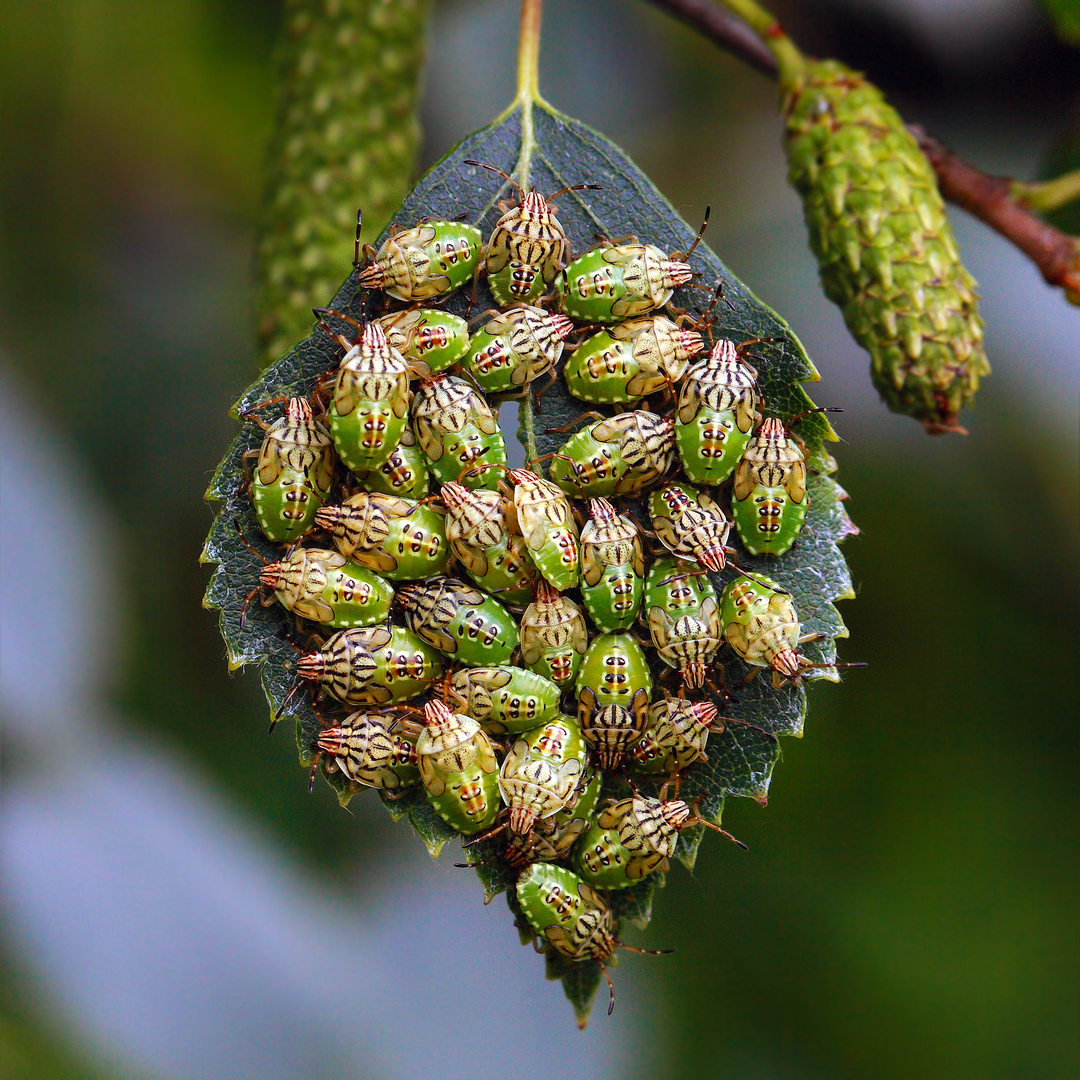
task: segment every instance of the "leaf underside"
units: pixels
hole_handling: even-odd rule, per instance
[[[213,477],[206,498],[223,503],[207,539],[201,560],[217,565],[203,603],[218,610],[231,668],[259,663],[272,718],[277,720],[295,679],[297,647],[310,648],[309,635],[281,605],[249,601],[242,629],[240,612],[256,584],[261,562],[244,544],[239,533],[269,561],[281,552],[262,537],[246,490],[245,453],[258,450],[263,432],[246,422]],[[577,254],[592,246],[598,236],[617,239],[633,234],[670,252],[689,250],[696,233],[626,156],[598,133],[545,107],[536,106],[530,185],[545,194],[582,182],[600,183],[602,190],[565,193],[556,200],[558,215]],[[802,648],[806,656],[826,663],[835,659],[835,638],[848,636],[833,601],[854,596],[849,572],[837,545],[853,528],[841,503],[845,495],[829,475],[836,466],[823,444],[836,438],[823,415],[804,418],[797,429],[807,449],[811,503],[801,538],[785,556],[756,558],[743,551],[733,530],[738,565],[764,571],[791,592],[805,632],[822,635]],[[708,760],[685,771],[679,797],[699,804],[700,814],[718,822],[726,795],[750,796],[764,803],[779,751],[776,735],[801,735],[807,703],[803,687],[774,689],[767,674],[746,682],[750,669],[725,649],[721,653],[724,683],[736,700],[716,700],[721,715],[740,722],[708,740]],[[672,303],[680,309],[704,309],[718,279],[734,310],[720,302],[713,333],[737,341],[768,338],[750,349],[769,414],[789,418],[814,406],[800,385],[819,376],[787,324],[752,294],[703,243],[689,259],[706,289],[679,289]],[[498,200],[513,196],[508,184],[492,173],[462,163],[470,157],[514,174],[521,154],[521,113],[516,109],[463,141],[421,179],[393,219],[408,228],[422,217],[459,218],[479,226],[486,238],[499,214]],[[337,367],[341,350],[318,328],[250,386],[233,408],[234,416],[272,399],[311,395],[319,378]],[[570,396],[561,377],[543,395],[535,423],[540,454],[555,452],[568,436],[544,431],[573,421],[587,406]],[[407,817],[434,856],[455,834],[435,813],[419,788],[396,800],[382,799],[395,820]],[[560,979],[581,1023],[586,1019],[602,975],[596,963],[569,963],[548,949],[547,977]],[[609,894],[619,920],[642,928],[648,923],[656,881],[651,877],[635,887]],[[305,692],[290,701],[302,763],[311,766],[319,721]],[[358,289],[354,270],[329,306],[362,319],[382,310],[382,296]],[[488,899],[506,888],[513,909],[513,873],[497,859],[476,867]],[[682,835],[676,857],[692,870],[703,827]],[[481,284],[470,317],[494,306],[485,285]],[[344,802],[354,793],[338,772],[326,776]],[[449,298],[447,309],[466,315],[469,289]],[[608,776],[604,796],[620,797],[629,793],[623,782]],[[492,844],[471,849],[470,862],[492,855]],[[713,577],[718,590],[736,573],[730,569]],[[319,707],[325,715],[334,711],[326,702]]]

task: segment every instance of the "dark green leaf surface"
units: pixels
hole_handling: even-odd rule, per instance
[[[264,607],[257,596],[248,603],[243,629],[240,612],[256,584],[261,561],[246,546],[239,533],[268,561],[281,554],[261,536],[246,492],[244,454],[259,447],[262,432],[246,422],[213,478],[206,497],[223,503],[207,541],[202,560],[217,565],[204,602],[218,611],[231,667],[262,663],[263,685],[275,719],[294,683],[297,651],[311,647],[310,635],[279,604]],[[683,221],[647,178],[610,142],[577,122],[537,106],[530,184],[545,193],[586,181],[602,184],[602,190],[566,193],[557,200],[559,217],[578,254],[592,245],[597,234],[617,239],[632,233],[669,251],[688,251],[697,229]],[[710,820],[719,821],[725,795],[750,796],[764,803],[779,751],[776,735],[801,735],[806,708],[804,688],[773,689],[768,673],[748,680],[749,669],[725,649],[722,654],[724,694],[716,698],[720,714],[735,721],[708,742],[708,761],[686,771],[679,794]],[[835,436],[825,416],[815,413],[798,424],[811,468],[811,505],[801,538],[784,557],[756,558],[739,549],[737,564],[764,571],[791,592],[806,632],[821,633],[821,639],[805,646],[807,655],[826,662],[835,658],[835,639],[848,633],[832,601],[853,596],[850,575],[836,544],[854,530],[842,506],[843,492],[829,475],[836,467],[823,445]],[[686,288],[676,293],[675,304],[682,308],[704,307],[717,279],[735,310],[722,306],[713,333],[736,340],[767,339],[752,349],[769,413],[789,418],[813,406],[800,383],[817,379],[816,371],[787,324],[761,302],[702,244],[689,259],[709,291]],[[393,220],[406,228],[423,216],[460,218],[479,225],[486,237],[498,215],[498,201],[511,193],[499,176],[462,163],[470,157],[514,173],[521,151],[521,115],[517,110],[468,138],[421,179]],[[315,331],[249,387],[233,410],[237,415],[271,399],[310,394],[321,377],[338,366],[339,349],[324,332]],[[570,397],[561,378],[542,397],[543,412],[535,418],[539,453],[556,451],[568,436],[544,432],[569,423],[583,411],[582,403]],[[435,815],[419,789],[386,804],[394,819],[407,817],[434,856],[454,833]],[[579,1019],[586,1017],[601,976],[596,964],[568,964],[548,951],[548,976],[561,978]],[[643,928],[648,922],[655,883],[651,880],[611,896],[620,919]],[[306,694],[296,694],[288,708],[295,715],[302,762],[311,767],[319,723]],[[370,315],[381,298],[358,291],[353,273],[330,305],[356,316]],[[512,884],[514,873],[495,859],[477,867],[488,899]],[[691,869],[704,828],[698,827],[682,837],[677,855]],[[343,802],[356,792],[336,774],[329,777]],[[491,859],[493,843],[470,850],[469,861]],[[490,296],[482,285],[472,315],[491,306]],[[469,298],[459,294],[445,305],[464,314]],[[730,568],[715,579],[718,589],[737,572]]]

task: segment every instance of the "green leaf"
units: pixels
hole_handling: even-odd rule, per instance
[[[586,181],[602,184],[602,190],[566,193],[557,200],[559,216],[578,253],[591,245],[595,234],[618,238],[632,233],[669,251],[688,251],[696,233],[622,152],[593,130],[537,104],[533,110],[535,144],[530,147],[530,185],[545,193]],[[279,554],[261,537],[244,485],[243,454],[258,447],[262,433],[246,424],[216,473],[207,495],[224,503],[212,527],[202,558],[218,565],[206,594],[205,606],[218,609],[231,667],[260,662],[272,716],[277,717],[293,684],[299,635],[294,619],[277,604],[265,607],[253,599],[241,630],[240,609],[256,584],[260,563],[240,539],[234,520],[252,546],[270,560]],[[728,694],[716,697],[720,714],[736,722],[709,739],[707,762],[686,771],[680,794],[709,819],[718,822],[726,796],[750,796],[764,803],[779,750],[777,735],[802,735],[806,704],[804,688],[773,689],[768,675],[751,679],[747,665],[727,654],[721,673]],[[829,475],[836,465],[823,446],[836,437],[824,415],[814,413],[798,425],[812,469],[810,510],[801,538],[784,557],[755,559],[740,549],[736,562],[763,570],[791,591],[806,630],[824,635],[806,647],[807,654],[826,662],[835,658],[835,639],[848,633],[832,602],[853,595],[849,573],[836,544],[854,530],[841,503],[845,495]],[[738,341],[758,338],[753,355],[770,412],[789,418],[814,406],[800,384],[817,378],[816,370],[787,324],[752,294],[704,244],[689,259],[708,290],[683,289],[674,297],[678,307],[704,307],[718,278],[734,310],[723,308],[717,332]],[[423,215],[463,218],[489,232],[509,187],[494,174],[462,164],[469,157],[513,173],[522,151],[520,108],[465,140],[421,179],[393,220],[408,227]],[[336,367],[339,352],[328,336],[318,331],[293,349],[242,395],[234,414],[273,398],[310,394],[319,378]],[[559,378],[542,397],[542,412],[535,420],[537,448],[542,455],[558,449],[567,436],[544,432],[572,421],[583,409]],[[548,977],[559,977],[580,1021],[587,1016],[601,976],[594,963],[570,964],[548,949]],[[451,834],[418,790],[386,805],[395,818],[407,816],[434,855]],[[514,911],[513,873],[493,857],[496,845],[486,842],[468,851],[489,899],[504,888]],[[650,918],[654,878],[610,896],[621,921],[644,928]],[[301,760],[310,768],[319,724],[306,695],[297,694],[289,705],[297,720]],[[359,317],[370,312],[376,299],[358,292],[352,274],[330,305]],[[704,829],[698,827],[680,841],[682,860],[691,868]],[[470,298],[458,294],[445,305],[461,314],[467,310]],[[482,284],[472,314],[492,306],[490,296]],[[341,799],[353,795],[347,784],[331,775]],[[730,569],[715,579],[718,588],[736,573]]]
[[[1038,0],[1053,24],[1058,37],[1063,41],[1070,44],[1080,44],[1080,0]]]

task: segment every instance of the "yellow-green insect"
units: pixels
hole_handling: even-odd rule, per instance
[[[645,654],[633,636],[627,633],[597,635],[590,644],[577,676],[578,718],[583,737],[594,752],[600,769],[613,770],[620,766],[631,747],[640,740],[647,726],[652,680]]]
[[[650,707],[648,727],[641,739],[631,751],[635,769],[646,775],[675,775],[694,763],[707,760],[705,749],[710,734],[721,734],[725,729],[725,720],[719,719],[715,705],[707,701],[691,702],[680,697],[660,699]]]
[[[588,631],[579,606],[541,579],[536,586],[534,599],[522,615],[520,627],[522,659],[526,667],[544,676],[562,688],[573,681],[588,646]]]
[[[550,468],[550,478],[569,495],[580,498],[589,498],[636,494],[660,480],[669,471],[674,455],[674,426],[671,420],[647,411],[637,410],[607,418],[601,417],[594,423],[571,437],[555,455]]]
[[[752,430],[762,406],[756,370],[740,358],[738,347],[727,338],[717,342],[708,358],[693,365],[686,373],[682,383],[675,418],[675,438],[680,460],[687,477],[693,483],[720,485],[732,474],[749,442]]]
[[[573,859],[574,867],[585,881],[599,888],[618,889],[633,885],[651,873],[667,871],[681,831],[700,824],[723,834],[740,846],[746,847],[717,825],[691,813],[691,806],[680,800],[664,800],[640,796],[616,802],[599,812],[595,823],[586,830],[576,846]]]
[[[403,356],[390,345],[382,328],[372,322],[363,328],[359,341],[353,344],[342,335],[334,335],[348,349],[338,369],[332,401],[328,413],[328,423],[337,453],[349,469],[358,473],[371,470],[386,461],[400,443],[407,424],[409,397],[408,365]],[[356,322],[346,316],[340,316],[351,322]]]
[[[563,372],[570,393],[582,400],[598,404],[632,402],[654,393],[666,386],[672,387],[684,375],[689,361],[705,348],[700,333],[681,327],[663,315],[648,315],[632,319],[592,335],[579,345],[567,360]]]
[[[411,629],[427,642],[462,665],[483,667],[507,663],[519,644],[518,628],[512,616],[494,599],[454,578],[437,577],[427,582],[405,584],[398,589],[397,596],[403,607]]]
[[[557,590],[563,591],[577,587],[579,580],[578,532],[568,497],[558,486],[528,470],[514,469],[508,473],[514,484],[513,500],[518,527],[525,540],[529,555],[543,577]]]
[[[429,377],[461,360],[469,352],[469,334],[466,320],[450,312],[434,308],[411,308],[386,315],[374,320],[384,331],[390,344],[402,354],[409,363],[410,370],[419,377]]]
[[[599,630],[606,633],[629,629],[637,618],[644,590],[644,554],[637,525],[628,516],[617,513],[611,503],[604,499],[592,499],[589,504],[590,518],[581,532],[581,592],[586,609]]]
[[[440,497],[447,508],[446,536],[457,558],[471,578],[502,602],[514,605],[527,603],[531,599],[537,575],[524,538],[519,531],[513,502],[497,491],[482,489],[473,491],[457,482],[447,482],[441,487]]]
[[[680,671],[686,688],[695,689],[704,685],[705,675],[723,640],[718,601],[713,587],[707,576],[692,565],[672,558],[664,557],[656,560],[650,568],[646,583],[644,607],[653,643],[662,662]]]
[[[438,651],[411,631],[401,627],[374,626],[344,630],[328,639],[319,649],[299,657],[297,674],[303,679],[314,681],[331,696],[350,705],[398,703],[411,700],[428,690],[442,674],[442,660]]]
[[[381,713],[356,711],[338,725],[321,730],[317,739],[318,753],[331,755],[335,767],[357,785],[376,788],[389,793],[396,793],[419,782],[417,743],[420,732],[418,724],[398,719],[389,719]],[[312,769],[312,784],[318,764],[318,757]]]
[[[417,439],[430,464],[431,471],[440,483],[457,480],[471,488],[496,486],[507,464],[505,442],[496,417],[484,398],[471,384],[460,378],[443,373],[421,384],[415,394],[412,413]]]
[[[725,566],[725,545],[732,525],[717,503],[706,493],[700,492],[686,484],[669,483],[652,493],[649,502],[649,509],[653,527],[658,538],[670,552],[678,558],[697,561],[708,570],[719,573]]]
[[[578,785],[566,806],[551,817],[535,821],[532,832],[526,836],[509,832],[502,858],[512,867],[521,867],[533,862],[555,862],[565,859],[588,823],[599,799],[602,783],[602,773],[590,770],[582,774]],[[571,719],[559,713],[560,719]]]
[[[508,811],[510,831],[523,837],[529,837],[537,821],[551,818],[566,807],[573,797],[586,770],[586,747],[576,722],[568,718],[556,717],[516,739],[503,762],[499,774],[499,789]]]
[[[411,429],[407,426],[402,434],[401,442],[384,462],[372,470],[356,473],[356,479],[365,490],[406,498],[421,499],[429,493],[429,470],[427,458],[418,445]]]
[[[378,252],[366,245],[364,251],[370,261],[360,272],[358,282],[362,288],[382,289],[395,298],[408,302],[423,301],[451,292],[472,279],[479,263],[482,247],[482,235],[476,227],[460,222],[435,220],[421,222],[409,230],[393,225]],[[354,266],[359,266],[360,221],[358,217]]]
[[[461,363],[486,393],[509,392],[526,386],[540,376],[552,370],[561,357],[565,339],[575,326],[571,319],[535,306],[521,305],[496,313],[472,335],[468,352]]]
[[[436,812],[455,830],[470,836],[487,828],[494,822],[499,809],[498,762],[491,743],[476,721],[459,713],[454,713],[442,702],[436,700],[426,703],[424,710],[425,725],[416,743],[420,776],[428,798]]]
[[[297,549],[281,561],[265,563],[259,575],[260,584],[272,590],[275,599],[295,615],[338,628],[374,625],[386,621],[394,594],[392,588],[384,579],[367,569],[349,561],[339,552],[320,549]]]
[[[422,580],[443,572],[450,551],[443,517],[435,511],[414,501],[378,493],[362,492],[349,498],[342,505],[322,507],[315,515],[316,524],[329,532],[336,548],[352,561],[376,571],[391,580]]]
[[[524,668],[504,666],[465,668],[455,672],[451,680],[451,692],[460,700],[464,712],[480,722],[488,733],[498,735],[508,732],[517,734],[531,730],[545,723],[557,713],[561,689],[544,676]]]
[[[801,531],[809,503],[805,457],[795,439],[788,435],[780,418],[770,417],[763,421],[754,439],[747,448],[736,470],[732,496],[732,512],[741,540],[751,553],[779,555],[789,550]]]
[[[293,542],[311,527],[315,513],[326,500],[333,480],[334,454],[330,432],[326,425],[315,419],[310,404],[302,398],[290,398],[283,416],[266,426],[258,417],[250,416],[266,430],[251,485],[255,513],[264,534],[272,542]]]

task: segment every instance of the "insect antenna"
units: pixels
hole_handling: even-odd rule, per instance
[[[700,242],[707,228],[711,214],[711,205],[707,204],[703,220],[696,237],[690,249],[679,260],[684,262],[688,259]]]
[[[511,176],[499,169],[493,166],[473,159],[464,159],[464,164],[482,168],[494,173],[502,177],[509,183],[515,187],[524,200],[525,195],[524,190],[518,182],[514,180]]]
[[[353,266],[355,270],[360,267],[360,247],[362,223],[362,207],[357,210],[357,220],[355,234],[354,251]]]
[[[596,961],[608,985],[609,993],[609,1003],[607,1011],[608,1016],[612,1015],[615,1005],[615,993],[612,981],[606,967],[602,961],[597,958]],[[579,1021],[579,1027],[582,1029],[587,1021]]]

